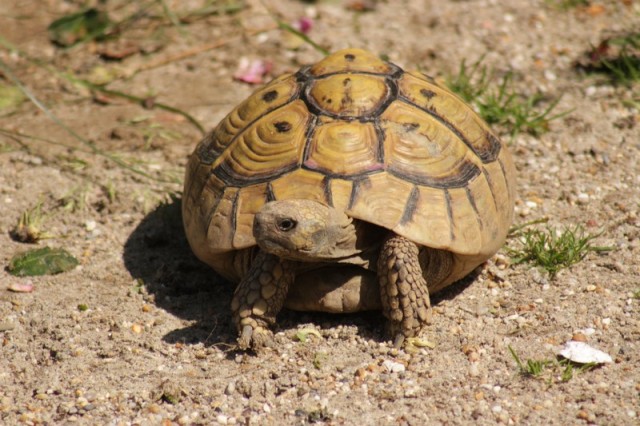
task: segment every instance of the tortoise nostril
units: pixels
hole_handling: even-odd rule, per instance
[[[277,222],[277,226],[280,231],[287,232],[292,230],[296,227],[297,223],[298,222],[290,218],[283,218],[285,219],[281,219]]]

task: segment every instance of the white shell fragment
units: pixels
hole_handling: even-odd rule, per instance
[[[404,364],[389,360],[385,360],[383,361],[383,365],[389,373],[397,373],[404,372],[406,368]]]
[[[573,362],[582,364],[591,363],[601,364],[604,363],[612,363],[612,359],[611,356],[604,352],[594,348],[583,342],[577,341],[568,341],[558,353],[561,356]]]

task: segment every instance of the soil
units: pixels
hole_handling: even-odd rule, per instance
[[[640,3],[633,1],[595,1],[563,9],[554,1],[290,1],[164,2],[173,12],[194,10],[206,3],[241,5],[235,13],[209,14],[172,25],[157,2],[103,2],[114,21],[137,15],[122,25],[118,37],[64,48],[50,43],[47,27],[52,21],[80,9],[82,1],[1,2],[0,34],[19,50],[0,49],[2,84],[15,87],[14,76],[47,110],[25,100],[0,116],[0,262],[6,267],[14,254],[39,246],[62,247],[77,257],[81,265],[63,274],[24,278],[0,270],[0,424],[328,424],[332,425],[515,424],[638,424],[640,415],[640,218],[640,122],[638,86],[612,85],[601,76],[587,75],[574,66],[606,36],[640,28]],[[337,315],[284,311],[279,315],[275,347],[258,353],[237,351],[228,308],[233,289],[192,255],[182,229],[179,204],[185,161],[202,134],[185,116],[161,109],[162,103],[188,113],[209,130],[256,87],[232,79],[242,57],[270,62],[270,77],[320,59],[323,54],[278,28],[265,6],[289,24],[306,15],[314,23],[308,37],[330,51],[349,46],[368,48],[407,69],[419,69],[438,78],[457,72],[463,59],[469,65],[480,59],[500,76],[511,70],[518,93],[543,95],[543,107],[560,98],[555,111],[569,113],[549,122],[549,131],[534,137],[522,132],[512,139],[507,129],[496,129],[509,143],[518,171],[517,224],[547,217],[551,227],[580,225],[597,236],[593,244],[614,247],[609,253],[592,253],[554,278],[528,264],[513,265],[503,250],[471,279],[433,297],[434,321],[424,337],[436,346],[398,351],[384,338],[384,319],[379,312]],[[571,379],[555,357],[560,346],[575,337],[613,356],[613,363],[584,371],[575,366]],[[37,244],[20,243],[12,233],[22,214],[39,204],[43,215]],[[110,84],[108,89],[144,98],[143,104],[86,88],[59,73]],[[521,374],[509,347],[523,360],[549,360],[539,377]],[[31,292],[8,291],[19,285],[33,285]],[[116,163],[121,160],[148,175],[142,175]]]

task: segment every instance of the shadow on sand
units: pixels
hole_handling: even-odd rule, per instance
[[[220,277],[210,268],[201,262],[193,255],[185,236],[181,218],[181,201],[175,198],[172,202],[162,204],[146,216],[131,234],[125,244],[124,255],[125,266],[134,278],[142,281],[148,293],[154,297],[156,305],[179,318],[192,322],[190,326],[170,332],[163,339],[170,343],[190,343],[203,342],[207,344],[224,343],[232,343],[233,339],[230,324],[229,302],[233,291],[232,285]]]

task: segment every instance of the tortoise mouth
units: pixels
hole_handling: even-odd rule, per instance
[[[258,242],[258,246],[264,251],[282,258],[291,260],[308,261],[312,261],[318,259],[317,257],[313,255],[311,248],[307,247],[300,247],[295,245],[288,241],[280,241],[277,239],[266,238],[262,237]]]

